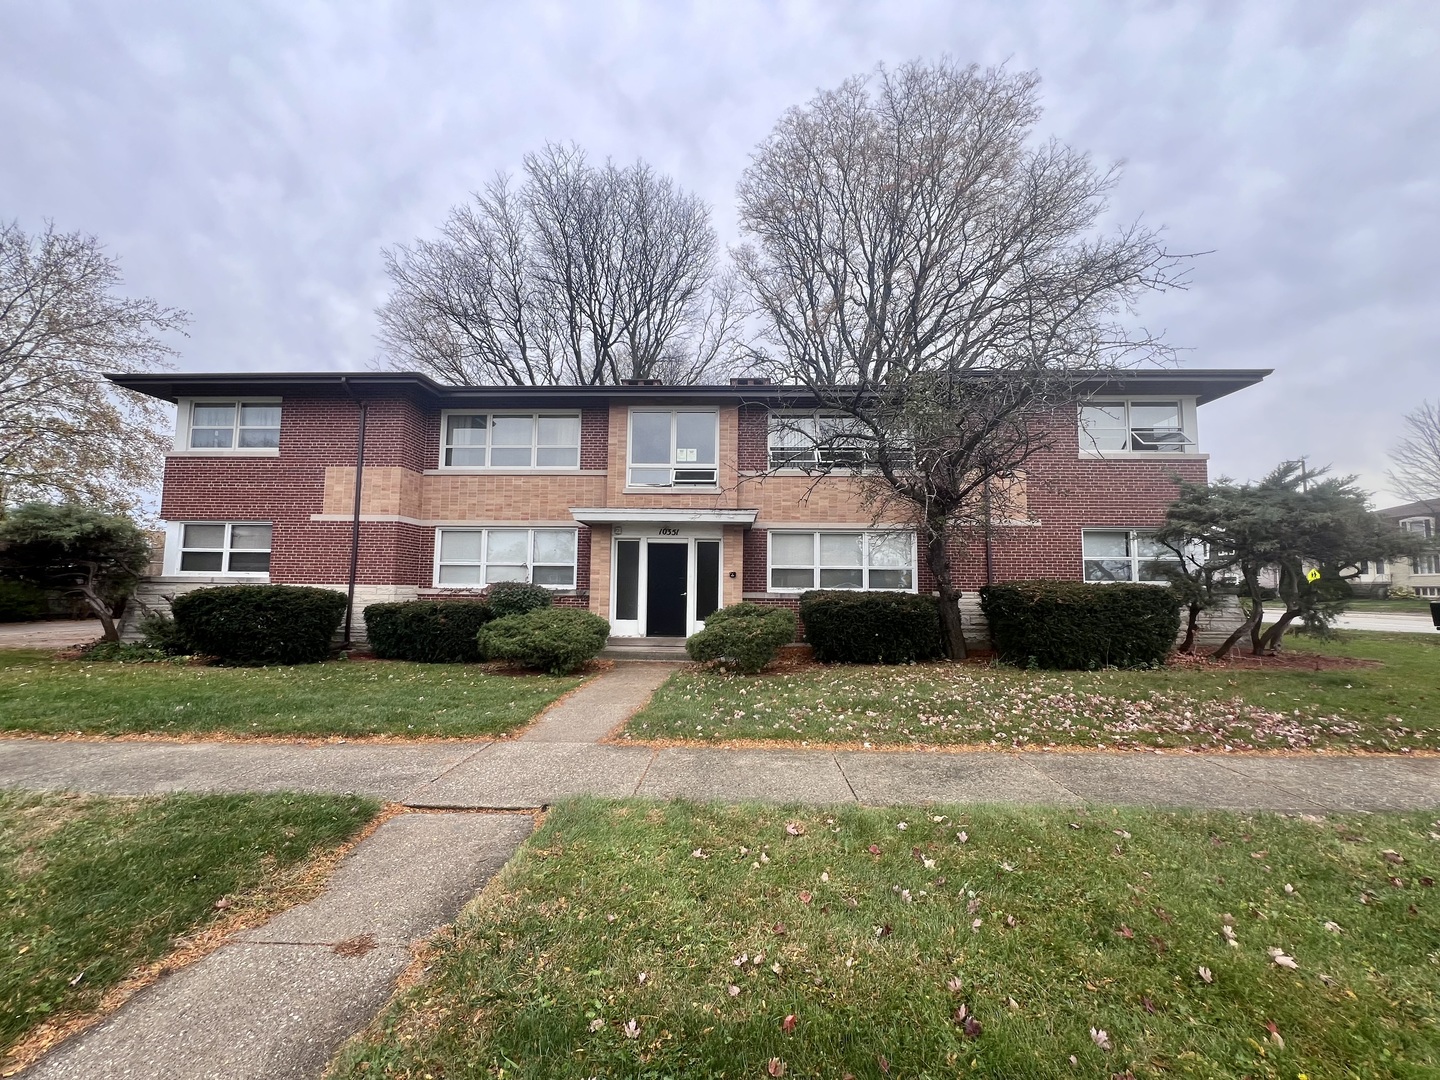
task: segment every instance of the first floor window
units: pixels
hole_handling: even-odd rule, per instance
[[[1083,530],[1084,579],[1090,582],[1135,582],[1168,583],[1169,579],[1161,572],[1160,566],[1167,563],[1178,566],[1179,560],[1174,552],[1155,542],[1148,532],[1136,530]]]
[[[1433,575],[1440,574],[1440,554],[1427,554],[1416,557],[1413,561],[1414,572],[1418,574]]]
[[[186,523],[181,526],[179,571],[187,573],[237,574],[242,573],[269,573],[273,530],[271,524],[249,523]]]
[[[502,581],[517,581],[558,588],[574,588],[576,581],[577,555],[577,531],[573,529],[447,528],[438,530],[436,586],[476,589]]]
[[[886,531],[783,532],[771,531],[769,535],[770,567],[770,587],[772,591],[802,591],[816,588],[831,589],[914,591],[915,542],[913,533]]]

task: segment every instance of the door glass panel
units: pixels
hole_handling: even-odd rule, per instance
[[[716,541],[696,541],[696,586],[697,590],[695,617],[697,621],[702,621],[719,608],[720,580],[720,544]]]
[[[638,619],[639,540],[622,540],[617,543],[616,588],[616,621],[630,621]]]
[[[632,443],[630,459],[633,463],[670,465],[671,459],[671,416],[667,413],[636,412],[632,414]],[[656,483],[654,480],[637,481],[643,483]],[[668,469],[664,482],[668,482]]]

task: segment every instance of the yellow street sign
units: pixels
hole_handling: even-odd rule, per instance
[[[1320,570],[1312,568],[1307,574],[1307,581],[1313,583],[1319,580],[1321,576]]]

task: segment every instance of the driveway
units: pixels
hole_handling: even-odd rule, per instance
[[[99,638],[102,632],[101,623],[97,620],[59,620],[49,621],[13,623],[0,623],[0,649],[60,649],[89,643]]]

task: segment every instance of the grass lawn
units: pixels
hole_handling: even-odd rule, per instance
[[[1393,599],[1389,600],[1367,599],[1358,599],[1350,601],[1347,606],[1347,611],[1360,612],[1394,614],[1417,614],[1430,615],[1429,599],[1421,597],[1412,599]]]
[[[981,664],[930,664],[896,667],[814,666],[752,678],[689,668],[671,677],[626,727],[624,737],[724,743],[739,740],[867,744],[874,746],[957,745],[1236,748],[1331,748],[1353,750],[1440,749],[1440,636],[1352,632],[1332,642],[1289,637],[1286,650],[1383,661],[1383,666],[1329,670],[1178,666],[1152,671],[1044,672]]]
[[[341,845],[378,812],[377,803],[354,797],[282,795],[245,796],[181,795],[145,799],[0,793],[0,1059],[36,1025],[61,1015],[92,1010],[107,991],[133,970],[167,955],[178,938],[251,907],[273,907],[308,856]],[[223,912],[214,907],[222,897],[231,902]]]
[[[475,666],[343,661],[283,668],[200,667],[161,663],[128,664],[54,659],[47,652],[0,650],[0,731],[54,733],[127,734],[227,733],[234,735],[303,735],[488,736],[506,733],[526,724],[539,710],[582,681],[578,678],[495,674]]]
[[[1440,1072],[1440,901],[1431,885],[1440,870],[1435,814],[1318,818],[1112,811],[917,808],[809,810],[584,801],[558,806],[450,934],[436,938],[428,980],[402,994],[361,1039],[342,1050],[331,1077],[808,1077],[1249,1077],[1434,1076]]]

